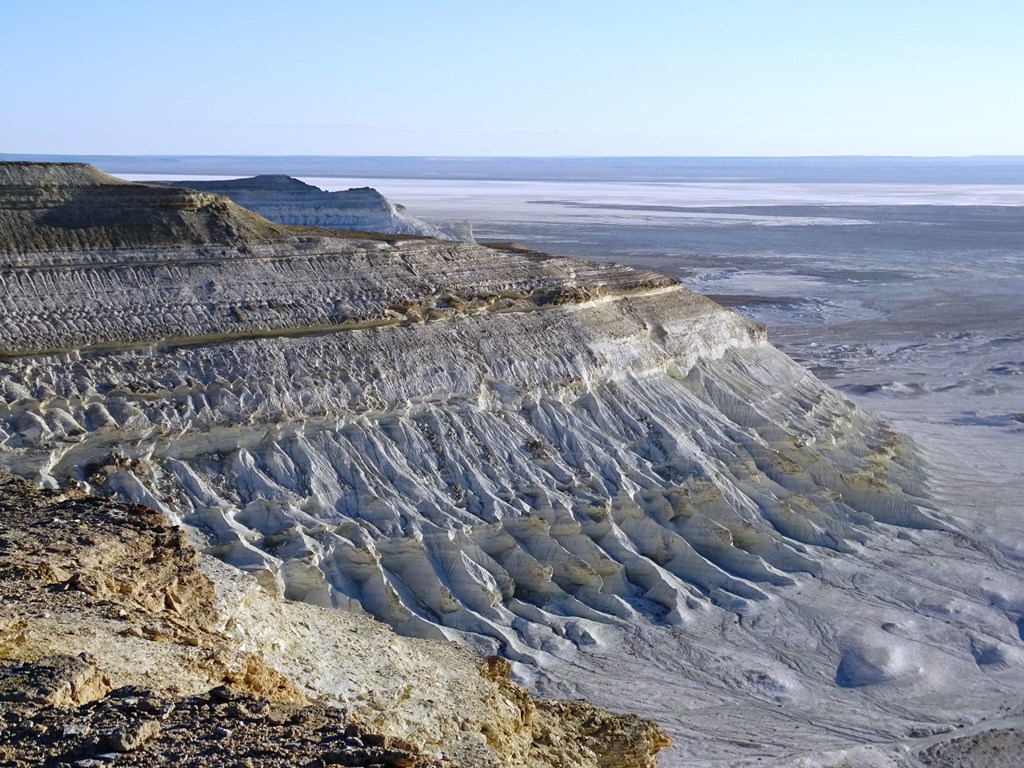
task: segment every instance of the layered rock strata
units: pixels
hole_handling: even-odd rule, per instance
[[[241,237],[227,253],[156,242],[140,248],[19,249],[6,261],[2,344],[6,401],[0,412],[6,466],[56,483],[74,477],[92,490],[148,503],[189,527],[211,552],[258,575],[265,585],[295,599],[367,611],[406,633],[432,637],[467,637],[482,649],[521,659],[580,640],[592,622],[620,625],[645,620],[685,624],[689,615],[713,604],[746,615],[766,598],[765,585],[786,585],[794,573],[816,571],[806,546],[849,549],[873,520],[927,528],[939,525],[916,504],[921,484],[900,440],[765,344],[763,330],[662,276],[610,265],[435,241],[392,243],[305,236],[264,243]],[[204,222],[224,205],[219,198],[190,214]]]

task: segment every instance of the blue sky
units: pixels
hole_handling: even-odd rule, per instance
[[[438,155],[760,155],[880,154],[927,155],[1024,154],[1024,3],[1020,0],[631,0],[427,0],[157,1],[0,0],[5,39],[0,54],[0,153]]]

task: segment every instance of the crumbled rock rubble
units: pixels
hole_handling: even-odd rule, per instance
[[[75,707],[46,706],[47,698],[5,703],[0,729],[0,756],[7,765],[23,765],[126,766],[265,766],[304,765],[377,766],[392,768],[422,768],[453,765],[443,758],[425,756],[408,743],[369,733],[338,708],[275,703],[224,687],[184,698],[169,697],[147,689],[127,686]],[[31,688],[37,679],[56,666],[90,666],[79,657],[50,657],[35,663],[8,665],[0,671],[5,690],[17,696],[20,686]]]

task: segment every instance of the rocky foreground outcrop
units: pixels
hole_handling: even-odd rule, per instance
[[[118,765],[372,765],[414,768],[433,766],[654,766],[653,755],[668,741],[656,726],[635,716],[614,716],[581,702],[536,701],[508,679],[508,663],[496,658],[483,661],[466,652],[426,641],[401,640],[370,619],[348,616],[332,627],[335,612],[272,601],[238,571],[214,567],[212,582],[180,530],[146,507],[97,499],[72,490],[44,492],[17,478],[1,477],[0,484],[0,760],[5,765],[98,765],[113,761]],[[268,665],[265,656],[290,655],[298,664],[283,663],[287,675]],[[333,667],[336,680],[317,681],[316,665]]]

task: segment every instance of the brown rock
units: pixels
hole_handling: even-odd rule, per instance
[[[148,719],[120,727],[108,736],[107,746],[117,752],[127,752],[137,749],[150,739],[159,733],[161,729],[159,721]]]
[[[35,705],[61,708],[74,707],[97,699],[111,690],[110,682],[88,658],[69,656],[43,657],[33,664],[10,663],[0,668],[0,700],[30,703]]]

